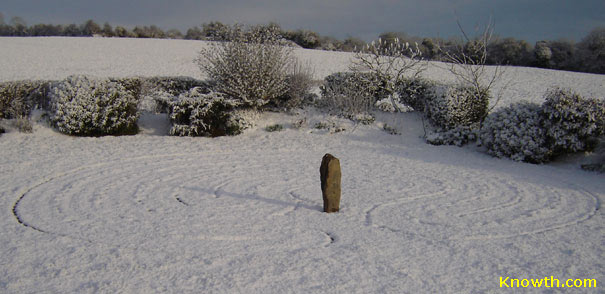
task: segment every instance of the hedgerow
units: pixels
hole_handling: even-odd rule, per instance
[[[229,97],[221,93],[213,92],[206,93],[202,88],[193,88],[193,89],[173,100],[168,102],[169,116],[172,126],[169,133],[176,136],[199,136],[214,137],[228,135],[238,135],[247,127],[242,117],[237,115],[236,108],[241,105],[240,101]]]
[[[84,76],[72,76],[52,86],[49,94],[51,101],[51,122],[56,126],[58,130],[69,135],[86,136],[118,135],[133,134],[138,132],[137,121],[139,116],[138,107],[140,96],[140,79],[128,79],[114,80],[106,78],[95,78]]]

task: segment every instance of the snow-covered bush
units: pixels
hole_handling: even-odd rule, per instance
[[[300,46],[304,48],[311,49],[315,49],[321,45],[321,40],[319,34],[313,31],[305,30],[299,30],[293,31],[289,31],[285,33],[285,37],[289,40],[294,42]]]
[[[9,119],[15,117],[26,115],[30,112],[29,108],[26,102],[28,93],[26,92],[30,92],[26,89],[23,89],[20,84],[13,82],[9,82],[0,84],[0,118],[5,118]]]
[[[488,110],[488,105],[490,96],[488,91],[476,91],[474,87],[458,85],[436,85],[430,89],[426,99],[425,113],[432,124],[438,128],[446,130],[462,126],[470,126],[478,124],[487,116]]]
[[[504,108],[499,109],[487,117],[480,132],[480,144],[486,147],[488,153],[497,157],[508,157],[516,161],[522,161],[534,163],[540,163],[548,161],[552,155],[551,149],[548,147],[546,130],[542,126],[542,120],[543,116],[540,105],[535,104],[523,101],[516,103]]]
[[[326,77],[323,84],[320,88],[322,99],[321,106],[323,106],[346,115],[354,115],[369,112],[381,94],[377,85],[379,82],[376,76],[370,73],[346,72],[338,72]]]
[[[365,113],[362,113],[358,114],[349,116],[347,117],[353,121],[353,122],[362,124],[363,125],[369,125],[373,124],[376,120],[374,116],[371,114]]]
[[[240,105],[239,101],[231,98],[227,98],[225,94],[214,92],[206,93],[203,88],[193,88],[188,92],[169,102],[169,115],[172,126],[169,132],[171,135],[182,136],[206,136],[213,137],[227,135],[236,135],[241,133],[245,127],[245,121],[234,112],[235,108]]]
[[[137,100],[141,98],[142,92],[142,79],[140,78],[135,77],[132,77],[128,78],[110,78],[109,81],[121,85],[130,95],[134,96]]]
[[[269,28],[262,30],[249,27],[247,31],[236,25],[230,34],[231,42],[215,42],[208,48],[201,51],[197,61],[201,70],[217,83],[217,90],[241,101],[243,105],[255,108],[262,106],[286,93],[288,89],[287,77],[289,64],[292,58],[291,49],[280,45],[281,37],[279,30]]]
[[[283,130],[283,126],[280,124],[275,124],[273,125],[272,125],[265,127],[265,131],[270,132],[278,132]]]
[[[342,132],[346,131],[346,129],[338,123],[330,121],[329,122],[321,121],[317,122],[314,126],[315,129],[320,130],[326,130],[331,134],[339,133]]]
[[[209,22],[211,23],[206,23],[202,25],[201,37],[200,40],[204,38],[208,40],[215,41],[229,41],[230,39],[231,29],[229,25],[226,25],[220,22]]]
[[[294,120],[292,123],[292,128],[296,129],[300,129],[308,126],[308,122],[306,117],[302,117],[304,118]]]
[[[595,138],[605,134],[605,103],[603,100],[591,99],[586,99],[575,93],[570,90],[556,89],[552,89],[546,93],[546,100],[543,106],[544,122],[544,126],[549,143],[556,154],[589,150],[594,147]]]
[[[169,94],[173,96],[177,96],[190,90],[195,87],[203,87],[208,88],[208,91],[210,91],[211,85],[209,82],[195,79],[191,77],[181,76],[177,76],[173,77],[155,77],[149,78],[144,81],[145,87],[147,91],[160,92],[164,92]]]
[[[138,111],[137,106],[139,101],[140,87],[140,81],[136,79],[125,79],[117,80],[94,78],[83,76],[73,76],[53,85],[49,94],[52,105],[51,121],[61,132],[72,135],[87,136],[133,134],[137,132]]]
[[[379,100],[375,103],[375,107],[379,110],[385,112],[392,112],[390,113],[399,112],[411,112],[415,110],[415,109],[405,104],[401,103],[399,97],[398,93],[395,93],[394,97],[382,98],[384,99]]]
[[[182,94],[187,92],[195,87],[203,88],[207,94],[212,90],[213,86],[210,82],[183,76],[177,76],[173,77],[154,77],[143,80],[143,96],[140,107],[141,109],[160,113],[168,113],[168,102]]]
[[[570,90],[553,89],[546,93],[546,100],[542,106],[525,102],[514,104],[489,115],[485,121],[480,136],[481,144],[485,146],[490,154],[500,157],[509,157],[515,160],[536,163],[546,162],[555,156],[567,153],[588,150],[594,147],[598,142],[597,138],[605,133],[605,101],[595,99],[585,99]]]
[[[585,164],[581,165],[581,169],[588,171],[601,173],[605,173],[605,164],[601,163],[595,163],[593,164]]]
[[[436,145],[455,145],[460,147],[469,143],[470,142],[477,140],[477,132],[476,128],[468,126],[460,126],[449,130],[438,132],[433,133],[428,135],[426,139],[429,144]]]
[[[38,81],[24,80],[22,81],[13,81],[0,83],[0,118],[5,118],[7,119],[28,117],[30,114],[32,109],[37,106],[42,107],[46,107],[49,82],[43,81]]]
[[[383,126],[383,131],[384,131],[389,134],[394,135],[401,135],[401,134],[396,128],[385,123]]]
[[[431,88],[435,87],[435,83],[425,79],[421,78],[403,78],[399,81],[398,81],[395,87],[395,93],[397,93],[398,102],[411,108],[416,111],[424,111],[424,105]]]

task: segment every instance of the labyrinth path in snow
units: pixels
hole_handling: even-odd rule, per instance
[[[343,154],[343,204],[338,218],[323,215],[318,171],[319,163],[309,159],[320,158],[314,152],[301,150],[294,152],[230,152],[144,156],[89,165],[44,179],[18,196],[13,209],[16,220],[30,228],[46,233],[116,246],[140,249],[168,249],[179,251],[192,250],[186,245],[194,242],[207,245],[207,250],[214,250],[262,247],[267,242],[275,244],[270,250],[279,250],[281,243],[286,248],[312,248],[326,246],[338,241],[338,228],[366,227],[406,235],[412,234],[435,240],[458,240],[503,238],[538,233],[577,224],[592,217],[598,208],[598,197],[585,190],[560,183],[559,179],[544,177],[540,183],[525,181],[510,174],[456,167],[449,168],[433,164],[422,164],[402,157],[355,150]]]

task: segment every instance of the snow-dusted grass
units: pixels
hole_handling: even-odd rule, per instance
[[[143,115],[140,121],[142,133],[135,136],[88,138],[67,137],[37,122],[31,135],[10,130],[0,137],[0,293],[464,293],[536,292],[553,293],[602,293],[605,222],[601,208],[605,195],[605,176],[580,170],[577,165],[533,165],[495,158],[468,148],[426,145],[418,114],[381,114],[374,125],[361,125],[303,110],[295,116],[267,112],[257,117],[257,126],[236,137],[202,138],[156,136],[167,133],[166,117]],[[203,42],[153,40],[36,38],[1,38],[0,52],[13,54],[0,59],[0,79],[59,79],[72,74],[111,76],[200,75],[192,61]],[[604,76],[510,67],[506,74],[521,79],[507,89],[511,100],[522,98],[540,99],[547,86],[571,87],[583,94],[604,93]],[[341,213],[323,214],[318,169],[323,155],[328,152],[339,158],[343,172]],[[545,278],[597,279],[597,289],[500,289],[499,278]],[[302,50],[296,53],[309,58],[320,75],[346,69],[347,54]],[[446,71],[430,66],[426,77],[447,81]],[[347,129],[334,134],[313,127],[319,122]],[[396,128],[401,135],[391,135],[381,129],[384,123]],[[285,126],[281,132],[267,132],[263,128],[277,124]]]

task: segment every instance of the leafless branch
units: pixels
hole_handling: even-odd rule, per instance
[[[488,46],[493,36],[494,28],[494,22],[490,19],[484,29],[476,36],[471,38],[466,32],[458,19],[457,24],[463,36],[463,41],[453,46],[453,48],[447,48],[439,43],[438,47],[439,51],[445,56],[446,62],[449,63],[447,68],[456,78],[461,83],[465,85],[470,86],[478,93],[489,93],[493,88],[496,82],[501,80],[505,72],[505,68],[501,66],[494,66],[490,67],[486,66],[488,54]],[[499,102],[502,93],[499,93],[496,101],[493,106]],[[492,68],[493,72],[489,72],[488,68]]]
[[[410,74],[415,78],[419,76],[426,68],[426,63],[422,58],[422,54],[417,43],[413,47],[407,42],[403,43],[396,39],[392,42],[387,42],[380,39],[369,44],[362,50],[357,52],[351,66],[351,70],[355,72],[371,72],[379,82],[377,86],[380,90],[389,96],[394,107],[400,111],[393,97],[396,85],[403,78]]]

